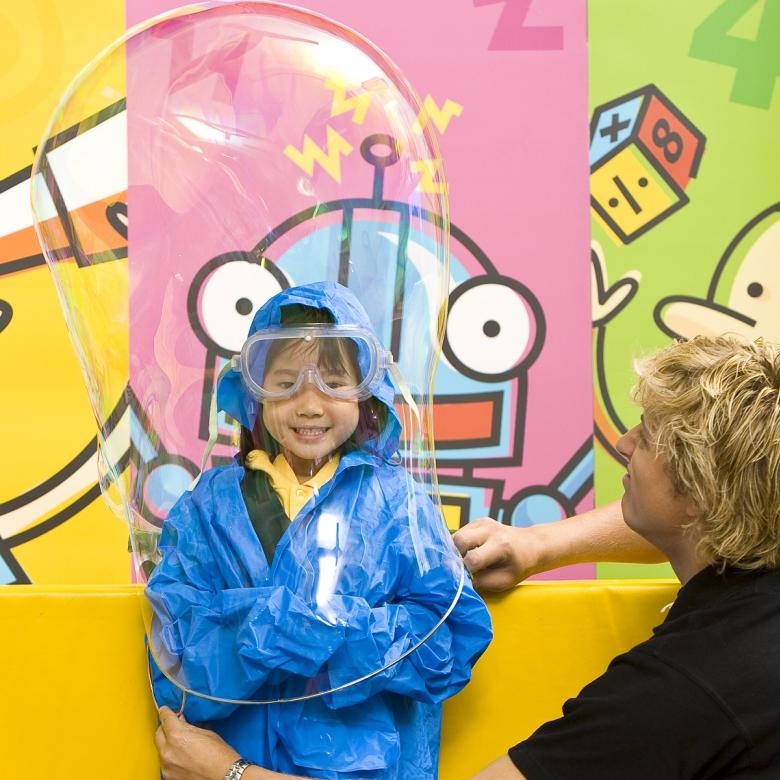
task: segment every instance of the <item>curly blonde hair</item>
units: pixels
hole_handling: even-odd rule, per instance
[[[749,343],[732,336],[698,337],[669,346],[635,364],[638,380],[633,392],[636,401],[644,407],[645,421],[677,491],[691,498],[701,512],[690,528],[696,533],[699,554],[722,569],[729,565],[745,569],[776,568],[780,566],[780,346],[761,338]]]

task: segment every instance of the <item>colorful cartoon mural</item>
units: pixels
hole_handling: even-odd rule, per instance
[[[535,295],[518,280],[500,275],[480,247],[456,225],[451,226],[449,315],[433,400],[434,430],[437,458],[440,467],[468,472],[471,468],[521,463],[529,370],[542,348],[544,339],[544,314]],[[236,251],[210,259],[195,277],[189,294],[191,326],[208,350],[205,369],[209,378],[217,376],[225,359],[235,353],[247,320],[264,300],[246,299],[245,289],[266,297],[283,288],[324,276],[346,283],[351,260],[376,278],[376,292],[386,296],[395,284],[396,254],[408,259],[406,287],[414,289],[417,266],[423,268],[429,252],[423,238],[409,234],[404,205],[386,200],[382,193],[383,174],[393,159],[379,158],[370,150],[386,140],[367,137],[362,153],[367,164],[374,167],[372,196],[334,201],[323,208],[294,215],[272,230],[249,252]],[[439,481],[449,526],[455,528],[482,514],[499,514],[504,494],[502,482],[488,479],[484,488],[472,483],[467,494],[462,493],[469,480],[456,480],[450,472]],[[412,341],[419,337],[412,329],[389,331],[390,309],[375,326],[401,366],[405,368]],[[204,389],[201,407],[200,439],[207,440],[211,386]],[[237,311],[235,332],[216,312]],[[218,287],[237,298],[230,306],[212,291]],[[231,444],[232,428],[223,421],[221,443]],[[386,215],[397,211],[399,219],[388,222]],[[312,257],[320,258],[323,267],[311,264]]]
[[[417,161],[421,188],[437,188],[441,169],[450,187],[451,219],[449,315],[435,389],[435,429],[440,486],[447,523],[453,528],[486,513],[518,526],[548,521],[592,506],[594,474],[598,501],[618,497],[620,470],[613,442],[637,417],[630,396],[632,358],[663,344],[670,336],[727,330],[779,337],[773,295],[780,215],[774,174],[779,168],[776,46],[780,20],[777,3],[758,0],[708,0],[698,4],[660,3],[465,0],[449,3],[444,27],[440,3],[397,2],[391,15],[362,0],[312,0],[304,5],[355,28],[384,49],[419,90],[424,108],[417,122],[436,128],[442,159]],[[126,528],[101,499],[95,425],[58,303],[34,235],[27,194],[33,148],[70,76],[126,27],[178,4],[173,0],[118,0],[101,6],[79,0],[25,4],[0,12],[9,21],[0,88],[7,141],[0,153],[0,425],[5,445],[0,452],[0,582],[122,582],[129,578]],[[207,437],[212,384],[257,306],[275,290],[306,279],[301,257],[312,250],[327,258],[338,235],[332,276],[338,278],[340,252],[373,252],[377,258],[404,253],[411,267],[425,259],[425,242],[376,217],[378,203],[390,214],[381,180],[392,163],[392,144],[346,144],[340,122],[356,123],[364,109],[333,83],[330,133],[289,139],[278,159],[288,170],[340,177],[344,170],[361,170],[361,186],[317,216],[292,209],[278,216],[272,228],[218,252],[205,250],[176,315],[189,322],[201,377],[192,435],[200,448]],[[175,474],[184,485],[196,470],[196,450],[140,435],[142,408],[122,386],[104,436],[144,478],[147,517],[152,522],[166,510],[165,479]],[[134,212],[127,207],[127,181],[102,179],[84,197],[80,219],[94,227],[95,246],[75,246],[86,272],[99,272],[95,259],[122,261]],[[119,143],[127,132],[124,105],[97,94],[89,110],[50,150],[52,179],[59,186],[57,155],[89,168],[94,144]],[[561,572],[559,576],[656,576],[663,568],[604,565]],[[215,460],[228,457],[232,427],[222,418]],[[412,334],[390,329],[385,342],[401,355]],[[228,304],[235,317],[215,317]]]
[[[576,10],[550,9],[552,26],[527,17],[508,18],[501,7],[464,6],[460,35],[473,51],[473,61],[452,58],[448,41],[430,41],[430,24],[421,24],[416,45],[399,16],[397,27],[374,34],[375,21],[360,3],[318,3],[312,9],[334,14],[408,60],[411,45],[427,46],[435,56],[431,65],[410,65],[408,74],[425,94],[419,125],[431,123],[442,136],[450,188],[491,193],[492,207],[482,198],[463,198],[452,229],[450,319],[436,387],[435,426],[445,513],[452,528],[488,512],[522,524],[560,516],[587,502],[592,482],[592,457],[589,441],[589,369],[583,352],[572,363],[573,377],[581,389],[571,410],[570,430],[553,453],[539,439],[543,398],[556,395],[555,364],[569,346],[563,323],[550,322],[552,293],[574,318],[587,323],[586,273],[571,278],[563,297],[535,257],[562,264],[571,247],[586,245],[586,221],[579,219],[579,232],[545,240],[529,227],[552,220],[550,205],[529,203],[522,236],[518,236],[512,201],[522,196],[521,176],[542,165],[532,147],[546,135],[559,138],[563,154],[546,175],[570,179],[576,152],[557,123],[523,130],[523,114],[493,105],[478,79],[467,77],[480,61],[494,69],[508,50],[515,60],[541,57],[554,64],[550,78],[573,96],[572,113],[584,127],[583,107],[585,80],[572,78],[584,66],[584,5]],[[293,137],[281,154],[303,171],[318,166],[335,178],[340,175],[340,160],[359,153],[375,176],[371,190],[335,204],[330,215],[289,214],[266,236],[258,236],[255,244],[203,259],[200,273],[191,281],[187,314],[194,334],[203,345],[204,382],[197,431],[201,442],[206,438],[211,382],[234,347],[229,334],[275,289],[302,280],[301,253],[332,245],[331,236],[345,230],[351,253],[370,246],[379,258],[385,252],[405,254],[411,266],[424,261],[425,243],[370,217],[370,210],[382,205],[382,176],[388,163],[375,158],[376,145],[346,148],[335,117],[356,121],[361,111],[334,84],[333,125],[327,139]],[[117,404],[102,435],[125,456],[120,462],[144,473],[145,509],[152,521],[165,509],[165,495],[158,489],[175,470],[185,482],[196,468],[191,454],[139,435],[141,410],[129,390],[117,388]],[[120,261],[134,210],[127,209],[126,182],[101,178],[99,191],[84,194],[83,212],[76,219],[92,221],[96,247],[74,246],[74,254],[90,266],[99,250]],[[70,186],[57,171],[56,154],[89,156],[90,145],[112,143],[126,130],[123,104],[106,104],[60,135],[50,151],[52,200],[56,210],[57,188]],[[493,129],[492,154],[471,155],[462,145],[487,111],[504,111],[508,120]],[[223,305],[226,283],[253,290],[234,302],[236,323],[216,322],[208,312]],[[128,24],[175,4],[127,3]],[[529,146],[510,171],[501,162],[501,149],[510,149],[519,136]],[[419,162],[421,188],[436,188],[440,161]],[[91,441],[82,458],[94,498],[95,443]],[[415,333],[386,333],[388,344],[403,357],[405,339],[414,339]],[[501,79],[513,85],[518,62],[501,63]],[[223,425],[222,445],[213,457],[226,458],[230,428]],[[500,182],[486,178],[486,166],[506,170]],[[540,98],[533,85],[527,85],[526,107]],[[585,169],[580,167],[579,193],[585,192]],[[445,73],[447,59],[463,76]],[[518,38],[512,30],[518,20],[525,30]],[[570,26],[569,44],[562,43],[562,33]],[[472,39],[475,17],[481,36]],[[26,185],[25,171],[19,177],[20,192]],[[71,242],[65,219],[64,244]],[[9,260],[26,262],[19,251]]]

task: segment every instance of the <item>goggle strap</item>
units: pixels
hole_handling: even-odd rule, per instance
[[[407,383],[395,362],[390,361],[385,365],[389,371],[404,400],[410,409],[419,429],[422,430],[421,418],[418,406],[412,396]],[[409,440],[412,441],[414,437],[414,430],[409,431]]]
[[[406,404],[406,408],[410,410],[410,415],[403,414],[403,421],[407,429],[407,441],[411,447],[417,437],[422,431],[422,423],[419,409],[400,370],[393,360],[386,362],[387,369],[390,373]],[[409,520],[412,542],[420,574],[427,572],[430,566],[423,549],[422,538],[419,528],[419,520],[416,503],[415,485],[411,485],[409,489],[410,503]],[[414,482],[412,475],[407,471],[407,481]]]
[[[209,414],[209,421],[208,425],[209,435],[202,457],[198,474],[187,489],[191,492],[195,488],[205,468],[218,436],[218,427],[217,390],[220,382],[226,373],[234,369],[234,362],[231,358],[221,370],[214,385],[210,403]]]

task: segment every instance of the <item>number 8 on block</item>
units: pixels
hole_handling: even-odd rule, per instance
[[[595,108],[592,116],[590,135],[591,203],[598,217],[621,242],[629,243],[689,202],[685,190],[691,178],[696,176],[706,140],[700,130],[654,85],[648,85]]]

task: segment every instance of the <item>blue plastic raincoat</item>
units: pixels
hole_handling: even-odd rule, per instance
[[[240,487],[245,471],[238,463],[206,471],[193,491],[182,496],[164,524],[160,546],[163,557],[146,588],[155,616],[151,640],[159,661],[187,687],[223,698],[246,699],[288,698],[311,689],[311,678],[318,679],[317,689],[336,687],[379,669],[414,645],[434,627],[453,600],[458,587],[440,518],[428,496],[392,457],[398,449],[401,427],[393,406],[393,387],[387,378],[375,396],[388,407],[388,423],[381,437],[370,445],[343,455],[334,476],[298,514],[278,544],[270,567],[250,521]],[[189,721],[212,728],[249,760],[276,771],[321,778],[377,778],[397,780],[428,780],[437,776],[442,701],[460,690],[469,680],[471,668],[492,638],[489,614],[467,578],[461,596],[446,621],[421,647],[382,673],[342,691],[306,701],[263,705],[232,705],[188,695],[184,712]],[[361,306],[348,290],[332,282],[291,289],[274,297],[255,315],[250,332],[278,325],[281,307],[295,303],[328,309],[337,323],[371,327]],[[251,429],[258,411],[257,403],[245,393],[239,376],[227,374],[219,385],[218,405]],[[156,702],[178,709],[183,695],[153,666]],[[417,512],[414,524],[408,516],[408,491],[413,491]],[[329,587],[325,620],[320,605],[323,586]],[[329,583],[322,581],[334,563],[339,575]],[[327,557],[330,567],[318,565]]]

